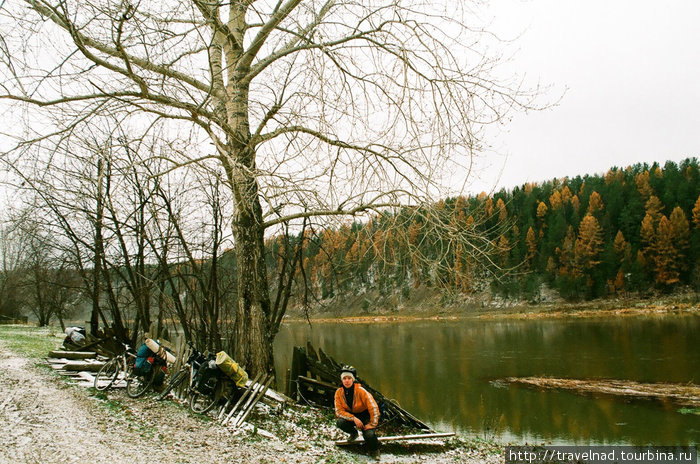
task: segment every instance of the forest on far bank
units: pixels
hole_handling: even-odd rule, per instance
[[[557,295],[568,301],[580,302],[603,297],[647,297],[655,293],[700,291],[700,170],[696,157],[681,162],[613,168],[603,175],[557,179],[470,197],[457,197],[356,218],[352,221],[333,224],[305,221],[265,240],[271,333],[276,333],[288,308],[312,313],[342,306],[351,312],[366,312],[381,308],[394,311],[422,304],[424,296],[437,297],[434,302],[441,306],[458,306],[475,301],[541,302]],[[237,299],[236,258],[226,234],[230,201],[217,183],[203,177],[205,196],[194,196],[198,184],[183,190],[165,188],[160,179],[135,175],[128,165],[111,167],[109,182],[122,182],[120,189],[102,189],[98,183],[90,190],[33,186],[11,220],[0,231],[3,260],[0,269],[0,321],[30,316],[42,326],[53,321],[90,320],[90,324],[113,327],[123,337],[148,328],[155,321],[159,327],[178,326],[201,347],[223,349],[236,343],[232,330]]]
[[[690,287],[696,291],[700,289],[700,175],[697,158],[688,158],[677,164],[671,161],[664,164],[637,164],[623,168],[613,167],[603,175],[587,175],[526,184],[508,191],[445,199],[437,204],[404,209],[399,215],[379,214],[366,222],[354,222],[323,230],[308,229],[295,237],[278,236],[268,240],[270,277],[273,284],[276,271],[300,252],[301,263],[295,279],[308,283],[293,298],[297,304],[313,308],[314,301],[368,294],[384,296],[394,294],[407,301],[421,287],[439,289],[452,301],[487,291],[500,298],[535,302],[540,300],[542,288],[549,288],[568,301],[579,301],[612,296],[644,296],[654,292],[668,293]],[[449,240],[455,234],[468,240]]]

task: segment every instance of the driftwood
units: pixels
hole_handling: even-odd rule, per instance
[[[316,351],[309,342],[306,347],[293,347],[292,368],[287,374],[287,395],[300,402],[305,402],[315,406],[333,408],[335,391],[339,388],[339,376],[342,364],[336,361],[320,349]],[[386,423],[390,422],[396,425],[432,432],[431,428],[376,390],[359,376],[357,380],[372,395],[383,410],[382,421]]]
[[[529,377],[510,377],[501,380],[507,383],[518,384],[545,389],[561,389],[583,394],[599,394],[669,401],[681,406],[700,407],[700,386],[693,384],[653,383],[643,383],[630,381],[607,379],[599,379],[593,380]]]

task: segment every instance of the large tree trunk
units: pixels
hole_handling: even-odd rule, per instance
[[[230,131],[227,136],[227,153],[221,157],[233,195],[234,209],[232,228],[237,264],[238,304],[236,310],[235,334],[236,346],[234,351],[236,360],[243,365],[251,377],[261,373],[274,371],[272,343],[270,332],[270,302],[265,259],[263,218],[256,169],[255,149],[251,144],[251,136],[248,116],[249,90],[246,76],[249,69],[239,63],[228,80],[226,90],[231,99],[227,102],[221,102],[217,110],[226,116]],[[238,37],[236,44],[228,43],[220,33],[216,35],[221,45],[228,44],[211,55],[215,69],[219,69],[222,63],[220,51],[224,50],[229,66],[240,61],[242,49],[236,45],[244,43],[242,33],[245,29],[245,8],[242,1],[237,8],[232,8],[229,25]],[[221,91],[224,86],[221,80]]]
[[[270,334],[270,303],[264,247],[264,231],[261,205],[258,196],[258,185],[254,173],[256,168],[254,154],[248,144],[249,136],[246,111],[236,113],[239,118],[236,125],[238,137],[229,140],[230,151],[235,154],[236,164],[232,165],[225,158],[224,163],[233,195],[234,209],[232,228],[237,265],[236,266],[238,297],[234,330],[235,341],[234,358],[242,364],[251,376],[261,373],[274,371],[272,344],[272,338]],[[247,107],[241,104],[242,109]]]
[[[244,366],[250,375],[254,376],[261,372],[268,372],[273,370],[272,340],[269,331],[269,316],[270,306],[269,291],[265,266],[263,233],[260,203],[256,199],[254,208],[237,207],[233,226],[237,264],[238,305],[236,315],[235,332],[236,336],[235,359]]]

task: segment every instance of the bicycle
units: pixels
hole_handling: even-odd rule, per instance
[[[191,388],[189,405],[192,412],[204,414],[211,410],[216,405],[224,402],[229,397],[234,400],[241,395],[240,389],[235,384],[216,364],[214,359],[208,359],[201,367],[198,371],[195,379],[193,379],[194,386]]]
[[[188,342],[190,349],[190,353],[184,365],[174,374],[172,376],[168,383],[161,393],[157,396],[157,400],[162,400],[167,397],[170,392],[179,388],[187,380],[187,394],[190,395],[194,387],[196,375],[200,367],[206,360],[204,354],[198,351],[192,342]]]
[[[104,391],[111,387],[120,376],[120,372],[124,374],[120,378],[127,381],[133,368],[136,357],[136,353],[128,344],[122,343],[123,349],[122,353],[112,358],[103,365],[96,375],[94,381],[94,388],[99,391]]]
[[[129,397],[133,398],[137,398],[141,396],[149,389],[161,372],[163,372],[167,362],[158,356],[153,356],[153,361],[148,372],[144,373],[138,372],[132,367],[126,381],[126,392]]]

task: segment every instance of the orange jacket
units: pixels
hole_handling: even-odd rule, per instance
[[[353,384],[354,391],[353,396],[353,405],[352,409],[349,408],[345,399],[343,387],[340,387],[335,393],[335,413],[336,417],[343,418],[351,421],[355,418],[354,414],[368,410],[370,415],[370,422],[364,428],[368,430],[377,427],[380,413],[376,402],[371,394],[358,383]]]

